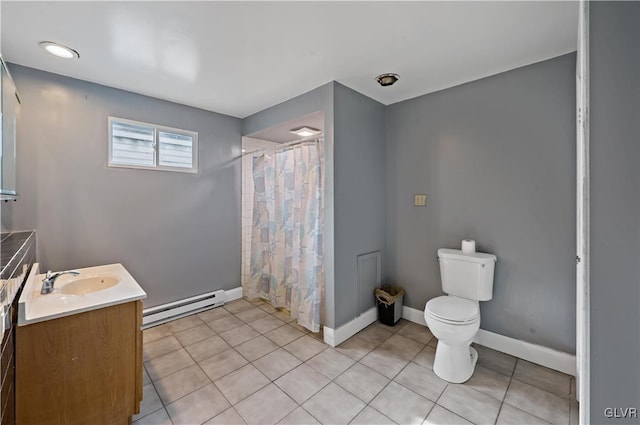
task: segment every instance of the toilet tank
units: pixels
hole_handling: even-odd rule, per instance
[[[497,257],[492,254],[482,253],[478,252],[470,254],[464,254],[461,250],[440,248],[438,251],[438,258],[440,265],[442,288],[446,294],[452,295],[472,300],[485,301],[492,299],[494,272]]]

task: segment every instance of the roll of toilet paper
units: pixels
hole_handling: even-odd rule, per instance
[[[466,254],[472,254],[476,252],[476,245],[475,240],[467,239],[463,239],[461,248],[463,253]]]

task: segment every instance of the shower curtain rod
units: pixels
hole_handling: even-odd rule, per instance
[[[275,146],[267,148],[258,149],[254,151],[243,153],[241,156],[272,151],[285,150],[291,147],[308,142],[311,142],[324,139],[324,134],[320,132],[320,134],[288,142],[279,144]]]

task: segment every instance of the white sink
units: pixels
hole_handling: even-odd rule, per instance
[[[18,325],[21,326],[48,320],[146,298],[146,294],[135,280],[121,264],[114,264],[78,269],[79,274],[75,276],[68,274],[62,275],[55,280],[54,289],[50,294],[41,294],[42,282],[46,275],[38,273],[39,266],[37,262],[33,266],[20,298],[18,308]]]
[[[84,295],[92,292],[101,291],[112,287],[116,285],[120,282],[120,278],[113,275],[95,275],[83,277],[79,275],[63,285],[61,287],[59,292],[69,295]]]

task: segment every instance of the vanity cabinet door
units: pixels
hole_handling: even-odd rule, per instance
[[[74,425],[78,424],[105,425],[128,424],[132,415],[138,410],[139,386],[141,382],[141,359],[138,346],[140,304],[136,301],[18,327],[16,337],[16,413],[17,423],[21,425]]]

